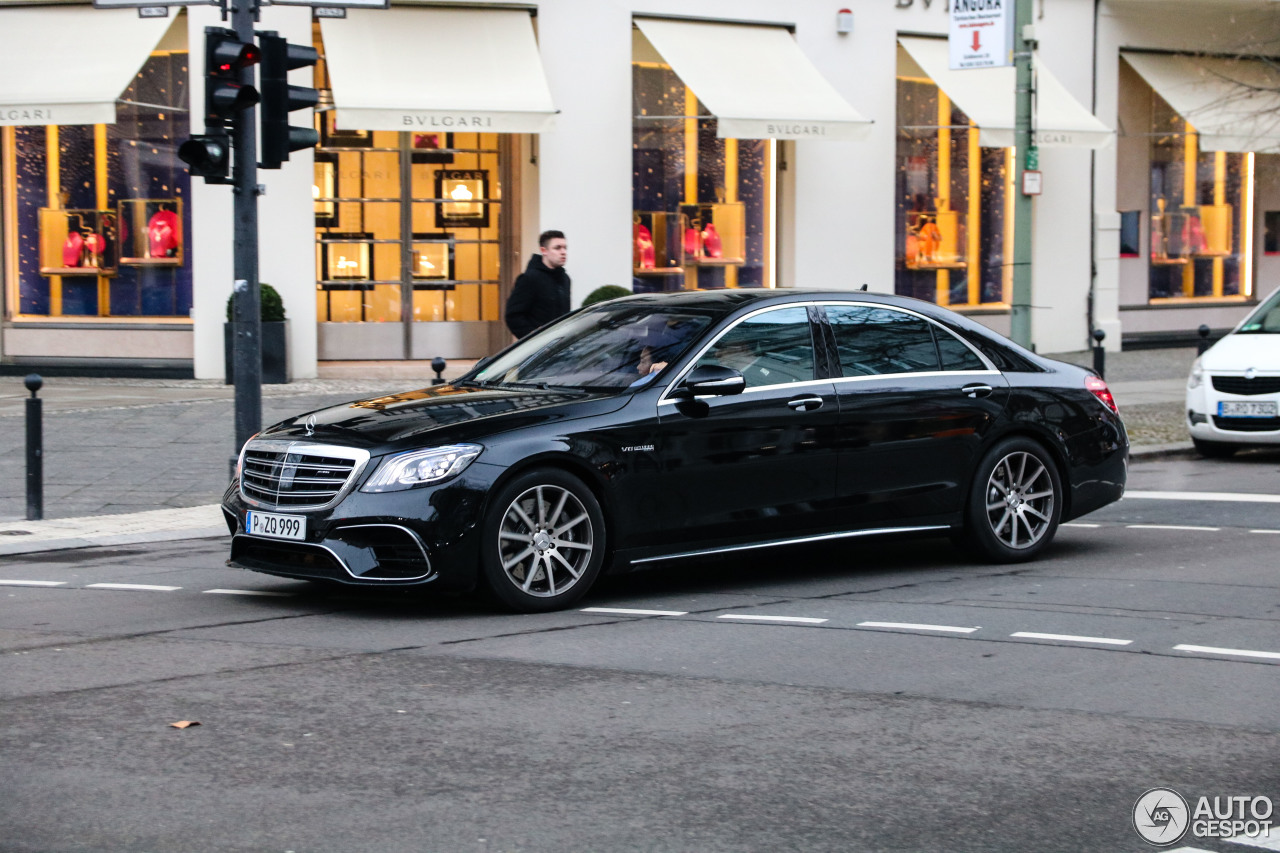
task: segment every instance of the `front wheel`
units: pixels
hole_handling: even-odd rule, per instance
[[[586,593],[601,570],[605,548],[605,525],[600,505],[591,492],[578,478],[556,469],[540,469],[520,475],[497,492],[485,519],[481,560],[483,577],[490,592],[503,605],[518,612],[544,612],[568,607]]]
[[[967,511],[966,542],[981,556],[996,562],[1009,563],[1033,559],[1052,541],[1061,517],[1063,489],[1056,466],[1046,450],[1037,442],[1023,438],[1010,438],[997,443],[984,457],[977,470],[971,487]]]

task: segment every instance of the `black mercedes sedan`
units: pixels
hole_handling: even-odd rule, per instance
[[[696,556],[868,536],[948,534],[982,559],[1004,563],[1032,559],[1049,546],[1059,524],[1121,498],[1127,473],[1128,439],[1111,393],[1092,371],[1035,355],[958,314],[914,299],[863,292],[726,290],[632,296],[578,311],[530,335],[448,384],[318,410],[277,423],[248,441],[222,504],[232,537],[231,564],[274,575],[362,586],[484,589],[506,607],[527,612],[560,609],[578,600],[604,571],[622,572]]]

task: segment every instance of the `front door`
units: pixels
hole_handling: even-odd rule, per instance
[[[716,364],[740,369],[748,385],[741,394],[676,403],[665,400],[659,407],[660,436],[665,486],[665,533],[668,544],[694,551],[704,544],[792,537],[821,528],[832,509],[836,479],[836,432],[839,416],[832,382],[816,380],[814,339],[807,308],[803,306],[783,306],[748,316],[720,336],[694,364]]]

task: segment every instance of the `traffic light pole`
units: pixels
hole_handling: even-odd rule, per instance
[[[258,246],[257,120],[255,109],[246,109],[239,113],[233,131],[234,160],[232,173],[234,226],[233,364],[235,397],[235,459],[249,438],[260,430],[262,425],[260,287],[258,276]],[[250,45],[254,42],[254,27],[257,10],[256,0],[234,0],[231,9],[231,26],[240,41]],[[243,85],[254,86],[253,65],[240,69],[240,81]]]
[[[1031,293],[1032,289],[1032,234],[1033,212],[1032,198],[1024,192],[1024,171],[1039,168],[1034,155],[1032,127],[1033,95],[1032,45],[1026,40],[1023,28],[1032,22],[1032,0],[1016,0],[1014,22],[1014,61],[1016,72],[1015,145],[1014,232],[1011,319],[1011,339],[1025,347],[1030,347],[1032,340]]]

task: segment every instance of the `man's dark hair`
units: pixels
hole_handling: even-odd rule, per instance
[[[539,245],[544,248],[547,247],[551,240],[556,239],[565,239],[565,235],[562,231],[556,230],[548,230],[541,233],[539,237]]]

